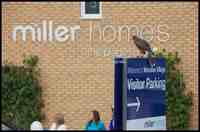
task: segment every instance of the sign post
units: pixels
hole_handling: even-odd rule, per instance
[[[122,110],[123,100],[122,102],[123,98],[122,96],[123,96],[122,92],[123,94],[123,90],[124,78],[123,80],[124,72],[123,73],[124,65],[124,59],[122,58],[115,58],[115,77],[114,86],[115,84],[114,89],[114,130],[122,130],[123,128],[123,117],[122,113],[123,114]]]
[[[165,88],[166,90],[165,83],[165,60],[162,58],[156,58],[154,67],[151,67],[148,62],[148,59],[128,58],[126,59],[125,70],[125,85],[123,89],[125,94],[126,95],[122,97],[124,101],[122,102],[126,104],[125,110],[123,109],[124,116],[126,116],[122,118],[127,120],[123,124],[125,130],[166,130],[166,126],[165,105]]]

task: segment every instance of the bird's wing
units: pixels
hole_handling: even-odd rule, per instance
[[[138,49],[142,50],[146,50],[146,46],[147,48],[146,44],[143,44],[145,43],[141,40],[135,40],[135,45],[136,45]]]
[[[149,43],[146,41],[137,37],[134,37],[134,42],[137,48],[142,51],[146,51],[151,52],[151,48]]]
[[[140,44],[142,48],[143,47],[145,50],[150,51],[151,49],[150,44],[146,41],[145,40],[141,40]]]

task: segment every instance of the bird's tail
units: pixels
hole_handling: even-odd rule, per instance
[[[150,66],[154,66],[155,62],[154,58],[153,57],[154,54],[152,50],[150,50],[148,55],[148,59]]]

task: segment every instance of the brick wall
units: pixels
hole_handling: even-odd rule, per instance
[[[168,41],[162,42],[155,38],[151,42],[154,47],[164,48],[169,52],[173,52],[178,51],[182,60],[180,67],[184,74],[187,91],[191,91],[195,94],[193,99],[194,103],[191,113],[191,128],[198,128],[198,39],[198,3],[192,2],[107,2],[103,2],[102,10],[103,18],[96,20],[86,20],[80,19],[80,2],[62,2],[58,3],[52,2],[3,2],[2,11],[2,36],[3,64],[6,61],[21,65],[24,53],[26,55],[32,54],[39,56],[39,66],[41,69],[41,84],[43,88],[43,97],[45,105],[44,110],[47,117],[44,122],[46,127],[52,123],[53,114],[57,112],[64,112],[66,123],[71,129],[81,129],[89,118],[90,111],[94,109],[99,110],[102,118],[107,125],[111,117],[110,107],[113,102],[114,72],[113,55],[109,54],[103,57],[101,53],[96,54],[96,50],[103,48],[107,48],[113,52],[125,53],[129,57],[135,57],[140,54],[134,45],[133,47],[133,42],[123,37],[120,41],[116,40],[109,42],[99,39],[99,34],[95,32],[95,39],[89,40],[89,33],[88,29],[92,25],[95,27],[100,26],[101,28],[107,25],[111,25],[116,27],[122,25],[133,25],[142,26],[149,25],[153,26],[162,25],[167,25],[166,31],[169,33],[170,37]],[[30,35],[25,43],[21,41],[13,42],[12,35],[13,26],[17,24],[23,24],[40,23],[44,20],[51,20],[57,25],[80,25],[80,29],[79,38],[75,41],[68,41],[63,43],[53,42],[32,42]],[[105,37],[110,36],[112,32],[107,30]]]

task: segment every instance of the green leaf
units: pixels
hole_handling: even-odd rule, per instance
[[[166,74],[166,90],[167,112],[167,129],[170,130],[183,130],[188,129],[189,125],[190,112],[192,104],[192,94],[185,95],[184,93],[185,87],[184,79],[183,75],[180,70],[177,69],[176,66],[181,61],[178,55],[178,52],[174,53],[176,54],[170,53],[166,53],[166,52],[163,48],[163,53],[161,53],[157,54],[157,57],[164,57],[166,61],[166,69],[167,67]]]
[[[7,64],[2,67],[2,81],[1,85],[2,87],[1,92],[3,93],[1,103],[2,101],[2,121],[9,123],[9,124],[17,127],[18,128],[29,130],[30,125],[33,120],[40,119],[41,115],[41,112],[39,103],[41,99],[41,93],[39,82],[37,79],[39,77],[37,76],[39,71],[36,66],[38,60],[34,58],[36,57],[30,56],[32,57],[27,57],[32,59],[29,60],[25,60],[24,63],[26,63],[25,66],[21,66],[9,65]],[[28,69],[27,67],[28,64]]]

